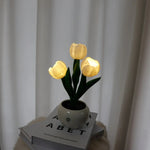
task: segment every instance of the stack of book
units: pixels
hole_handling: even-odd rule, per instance
[[[58,119],[57,114],[57,106],[50,114],[47,118],[42,121],[31,124],[25,126],[20,128],[20,136],[22,139],[28,146],[31,150],[79,150],[86,150],[90,139],[93,136],[99,135],[103,135],[104,131],[104,129],[96,125],[96,118],[97,114],[93,112],[90,112],[89,117],[86,123],[83,128],[79,129],[74,129],[68,128],[62,125]]]

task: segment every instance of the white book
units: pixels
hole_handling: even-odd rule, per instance
[[[21,132],[20,131],[20,136],[23,141],[27,144],[30,149],[31,150],[60,150],[60,146],[61,148],[61,150],[80,150],[77,148],[72,147],[68,146],[70,147],[64,145],[56,144],[52,142],[50,146],[48,148],[46,147],[41,146],[41,142],[40,140],[38,146],[37,144],[33,144],[29,141],[28,140],[26,136]],[[93,131],[92,132],[92,136],[91,134],[92,138],[94,136],[102,136],[104,133],[104,128],[102,128],[99,126],[95,124],[94,127]]]
[[[36,123],[20,128],[21,133],[26,139],[28,141],[33,145],[38,145],[46,148],[55,147],[51,150],[56,149],[57,149],[58,146],[60,150],[60,146],[66,148],[71,148],[67,150],[72,150],[72,148],[81,149],[86,149],[94,127],[97,114],[91,111],[88,119],[86,123],[82,129],[75,129],[73,130],[62,125],[58,119],[57,114],[57,106],[52,113],[43,121]]]

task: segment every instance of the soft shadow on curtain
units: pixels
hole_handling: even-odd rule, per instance
[[[127,138],[126,145],[126,149],[124,150],[142,150],[140,149],[149,150],[150,148],[150,127],[149,129],[150,123],[149,115],[150,113],[150,41],[150,1],[147,1],[146,9],[145,14],[144,28],[142,38],[140,57],[138,64],[138,69],[136,82],[134,95],[133,99],[133,103],[131,111],[132,111],[130,118],[130,120]]]
[[[142,75],[148,71],[138,69],[138,78],[137,73],[138,61],[143,62],[140,66],[144,67],[149,64],[148,59],[148,46],[145,42],[150,34],[146,31],[148,27],[145,30],[147,38],[143,38],[141,52],[140,50],[144,19],[148,19],[148,17],[144,17],[145,11],[146,0],[126,1],[128,0],[94,0],[96,1],[88,0],[44,0],[40,1],[34,0],[0,0],[0,7],[0,83],[0,142],[2,146],[2,150],[12,150],[18,134],[18,128],[36,117],[47,115],[50,111],[64,99],[68,98],[59,80],[57,81],[51,78],[48,73],[49,66],[53,65],[56,60],[63,60],[70,66],[72,60],[69,55],[69,48],[72,42],[87,44],[88,55],[100,61],[102,68],[101,70],[102,80],[86,93],[82,98],[89,106],[91,111],[95,111],[99,114],[97,119],[103,122],[107,128],[110,145],[110,150],[124,150],[126,144],[126,150],[138,150],[139,139],[145,150],[148,150],[148,141],[144,146],[144,139],[137,138],[139,127],[134,124],[138,123],[140,126],[140,120],[144,114],[149,112],[149,107],[145,110],[145,104],[150,105],[150,101],[146,101],[148,94],[146,95],[144,105],[137,95],[147,84],[147,90],[149,86],[149,81],[148,76]],[[150,123],[143,119],[145,131],[147,136],[147,142],[150,138],[147,122],[150,126]],[[143,78],[147,79],[146,84]],[[142,70],[143,74],[139,74]],[[138,79],[141,79],[139,84]],[[143,59],[148,61],[142,61]],[[135,83],[137,77],[137,83]]]

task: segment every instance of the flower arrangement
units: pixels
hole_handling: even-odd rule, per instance
[[[73,71],[72,75],[71,75],[69,67],[67,68],[66,64],[62,61],[57,61],[52,68],[51,66],[48,71],[51,76],[56,79],[61,79],[62,83],[70,98],[71,106],[72,108],[77,107],[78,103],[78,101],[83,94],[91,87],[101,79],[101,77],[96,78],[89,81],[87,81],[86,77],[92,77],[98,74],[100,70],[100,63],[96,60],[95,60],[90,57],[86,57],[87,53],[87,49],[85,45],[84,44],[80,44],[72,43],[71,47],[70,48],[70,55],[74,60],[73,67]],[[81,63],[80,65],[80,62],[81,59],[83,59]]]

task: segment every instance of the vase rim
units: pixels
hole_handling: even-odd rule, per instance
[[[66,103],[70,102],[71,105],[71,103],[70,99],[65,99],[67,100],[63,100],[61,103],[61,106],[65,108],[65,109],[74,110],[72,111],[77,111],[81,110],[86,109],[87,106],[86,103],[80,100],[78,100],[78,104],[76,105],[77,106],[73,105],[75,108],[70,108],[68,104],[68,106],[66,106]],[[80,107],[82,108],[77,108],[78,107]],[[80,103],[80,106],[79,105]],[[83,106],[81,106],[81,105],[82,105]]]

